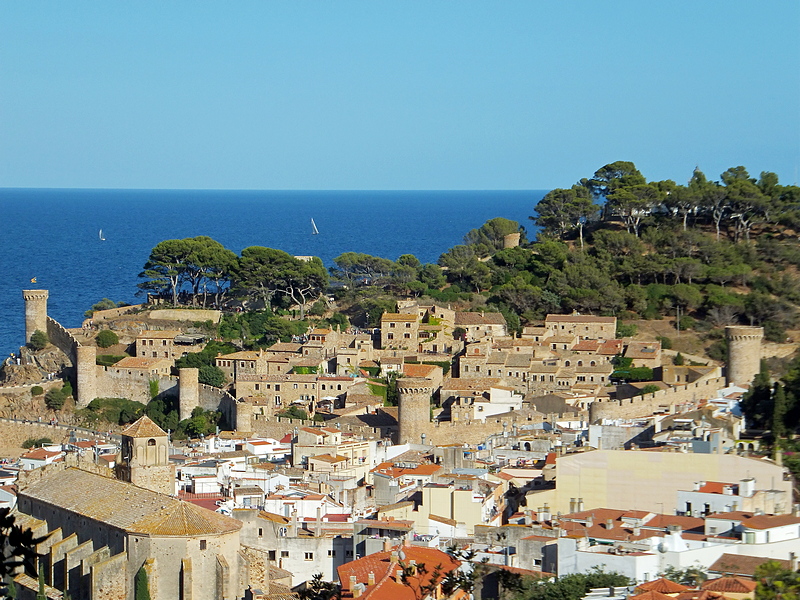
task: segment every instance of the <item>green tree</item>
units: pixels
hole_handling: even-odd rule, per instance
[[[328,273],[319,257],[313,257],[309,260],[300,260],[293,257],[294,262],[287,263],[277,283],[278,289],[300,307],[300,320],[305,319],[305,308],[308,302],[317,299],[328,284]]]
[[[37,385],[36,385],[31,388],[31,395],[34,396],[39,396],[43,394],[44,390],[41,386]]]
[[[151,597],[149,587],[149,578],[143,565],[137,572],[134,581],[134,596],[135,600],[151,600]]]
[[[55,388],[51,388],[45,395],[45,403],[47,407],[53,410],[60,410],[63,406],[65,402],[66,397],[62,389]]]
[[[334,259],[334,265],[331,269],[331,274],[338,279],[349,282],[351,289],[357,281],[374,285],[384,282],[391,274],[395,268],[395,263],[391,260],[362,253],[347,252],[340,255]]]
[[[773,388],[772,399],[771,431],[775,440],[776,454],[778,451],[778,439],[783,437],[787,434],[787,429],[785,420],[788,412],[789,407],[785,389],[780,383],[776,382]]]
[[[679,351],[673,358],[673,364],[677,366],[681,366],[685,364],[685,360],[683,356]]]
[[[758,582],[755,592],[755,600],[798,600],[800,596],[800,573],[794,570],[783,568],[778,561],[768,561],[756,568],[753,578]]]
[[[4,587],[4,583],[21,567],[28,576],[37,578],[36,564],[37,558],[35,547],[46,539],[46,537],[34,537],[31,529],[24,529],[16,523],[15,517],[9,508],[0,508],[0,548],[4,548],[4,552],[0,553],[0,597],[9,591]]]
[[[740,402],[740,406],[745,416],[748,429],[749,428],[767,429],[771,423],[772,411],[772,397],[769,371],[765,361],[762,360],[760,371],[755,377],[748,391],[744,393]]]
[[[173,239],[160,242],[152,249],[144,268],[139,277],[146,280],[137,286],[144,291],[152,291],[160,294],[169,293],[173,305],[178,305],[178,294],[183,283],[186,279],[192,247],[186,240]]]
[[[89,310],[85,311],[84,316],[90,318],[98,311],[107,310],[128,305],[124,302],[116,302],[108,298],[103,298],[102,300],[94,304]]]
[[[29,343],[30,347],[37,351],[44,349],[48,345],[49,341],[48,335],[40,330],[35,330],[32,334]]]
[[[576,185],[569,189],[556,189],[546,194],[536,206],[537,216],[528,217],[546,232],[562,238],[573,230],[578,229],[581,248],[584,247],[583,231],[585,224],[595,218],[599,212],[600,207],[594,203],[590,190],[584,186]]]
[[[116,333],[109,329],[99,331],[95,339],[97,346],[104,348],[108,348],[119,343],[119,339]]]
[[[524,231],[520,226],[518,222],[501,217],[497,217],[489,220],[479,228],[470,230],[464,237],[464,244],[472,247],[473,251],[479,256],[483,257],[492,254],[497,251],[503,249],[505,236],[514,233],[520,233],[521,237],[521,241],[524,241]]]

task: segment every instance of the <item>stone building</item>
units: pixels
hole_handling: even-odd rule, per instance
[[[587,315],[566,315],[548,314],[545,321],[545,327],[549,337],[562,334],[576,335],[581,339],[612,339],[616,337],[616,317],[602,317]]]

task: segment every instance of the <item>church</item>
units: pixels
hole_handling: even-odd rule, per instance
[[[47,585],[68,595],[73,600],[133,600],[137,590],[146,585],[152,600],[232,600],[245,597],[246,590],[269,590],[268,559],[266,552],[240,544],[240,521],[175,498],[173,469],[168,460],[168,435],[145,415],[122,432],[122,444],[116,473],[75,459],[30,472],[20,481],[17,522],[32,529],[37,536],[48,535],[37,549]],[[20,574],[16,579],[25,593],[37,583]]]

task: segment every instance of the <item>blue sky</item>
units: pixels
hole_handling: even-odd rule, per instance
[[[745,165],[752,174],[774,170],[785,184],[797,182],[800,162],[800,3],[788,0],[635,2],[631,1],[384,1],[88,2],[0,2],[0,187],[203,188],[256,189],[539,189],[568,186],[614,160],[633,160],[648,179],[687,180],[696,164],[713,180],[729,166]]]

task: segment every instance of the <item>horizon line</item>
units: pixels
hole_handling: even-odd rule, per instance
[[[136,187],[45,187],[23,186],[0,186],[0,191],[25,190],[62,190],[85,191],[225,191],[258,192],[532,192],[549,191],[555,188],[447,188],[433,188],[429,189],[421,188],[362,188],[358,189],[336,188],[196,188],[158,188]]]

